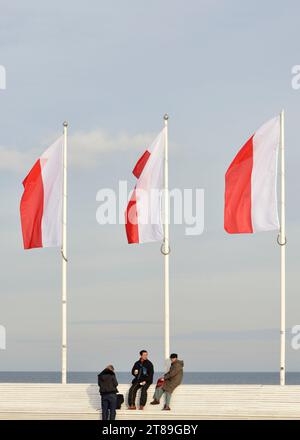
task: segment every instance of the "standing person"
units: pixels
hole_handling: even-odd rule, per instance
[[[128,409],[132,410],[136,410],[135,402],[136,398],[136,394],[139,388],[141,388],[141,393],[139,410],[143,410],[147,400],[147,391],[150,385],[152,384],[154,371],[153,365],[149,359],[148,361],[148,352],[145,350],[140,350],[140,358],[134,365],[132,369],[132,374],[134,377],[132,384],[129,391],[128,400]]]
[[[165,393],[165,404],[162,410],[170,410],[170,404],[171,396],[174,390],[177,386],[181,384],[183,376],[183,368],[184,362],[178,359],[178,355],[175,353],[170,354],[171,365],[169,371],[159,380],[162,381],[162,385],[156,387],[155,391],[151,405],[156,405],[160,403],[160,399],[163,393]]]
[[[115,420],[116,415],[117,397],[118,390],[117,389],[118,383],[114,372],[114,368],[112,365],[108,365],[98,376],[98,380],[99,390],[101,397],[102,416],[102,420]]]

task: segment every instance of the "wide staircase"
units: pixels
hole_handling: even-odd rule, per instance
[[[154,384],[148,389],[148,401],[144,410],[127,410],[127,397],[129,385],[119,385],[119,392],[125,395],[125,402],[117,413],[117,420],[130,420],[145,419],[153,420],[166,419],[179,419],[183,420],[206,419],[300,419],[300,386],[294,385],[281,386],[275,385],[182,385],[176,389],[172,396],[171,405],[171,411],[161,411],[164,401],[163,397],[160,405],[150,406],[154,389]],[[39,384],[1,383],[0,388],[0,419],[101,419],[101,403],[97,385],[91,384]]]

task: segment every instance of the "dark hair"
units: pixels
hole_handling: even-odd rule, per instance
[[[172,353],[170,356],[170,359],[178,358],[178,355],[176,353]]]
[[[147,350],[141,350],[139,354],[140,354],[141,357],[143,354],[144,353],[148,353]]]
[[[110,369],[108,370],[114,371],[114,369],[113,364],[112,366],[111,364],[107,366],[106,369]]]

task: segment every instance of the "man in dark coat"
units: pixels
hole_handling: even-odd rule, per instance
[[[162,385],[156,387],[155,391],[151,405],[156,405],[160,403],[160,399],[163,393],[165,393],[165,397],[166,401],[163,410],[170,410],[170,402],[172,393],[177,386],[181,384],[183,376],[183,365],[184,365],[183,361],[178,359],[178,355],[175,353],[170,354],[171,365],[169,371],[160,380],[162,383]]]
[[[98,376],[98,380],[99,390],[101,396],[102,418],[104,420],[115,420],[116,415],[117,397],[118,390],[117,389],[118,383],[114,372],[114,368],[112,365],[108,365]]]
[[[152,384],[154,371],[153,365],[148,359],[148,352],[145,350],[140,350],[140,358],[134,365],[132,369],[132,375],[135,377],[132,381],[132,385],[130,388],[128,398],[128,409],[132,410],[136,410],[135,402],[138,389],[141,388],[141,393],[139,410],[143,410],[147,400],[147,391],[150,385]]]

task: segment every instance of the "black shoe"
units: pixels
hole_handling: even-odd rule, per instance
[[[149,403],[152,405],[157,405],[161,403],[157,400],[155,399],[151,402]]]

